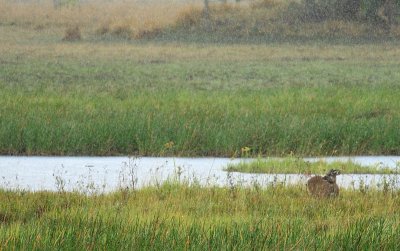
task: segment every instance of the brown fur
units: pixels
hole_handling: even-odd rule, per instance
[[[307,183],[307,187],[311,195],[315,196],[316,197],[334,197],[338,196],[339,192],[339,189],[336,183],[330,183],[322,177],[320,176],[315,176],[311,178],[310,178]]]
[[[307,183],[307,187],[311,195],[312,195],[316,197],[335,197],[339,195],[339,188],[337,184],[336,183],[336,175],[340,174],[340,172],[336,170],[330,170],[327,175],[323,177],[319,176],[315,176],[309,179]]]

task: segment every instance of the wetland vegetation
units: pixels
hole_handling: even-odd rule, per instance
[[[200,5],[173,1],[128,6],[126,1],[105,1],[80,5],[78,1],[61,1],[63,5],[53,6],[51,1],[32,2],[0,0],[0,155],[103,155],[186,156],[218,156],[241,157],[263,156],[400,155],[400,57],[398,16],[380,15],[374,1],[352,1],[359,3],[356,15],[336,17],[338,6],[313,5],[307,10],[305,3],[340,3],[344,1],[259,1],[254,4],[211,6],[207,19]],[[386,182],[377,190],[362,186],[356,189],[341,189],[339,198],[318,200],[308,195],[304,185],[273,184],[262,188],[256,183],[250,188],[231,183],[226,187],[204,187],[183,182],[169,181],[137,190],[127,188],[107,194],[86,195],[78,192],[37,192],[0,190],[0,249],[66,250],[77,249],[137,250],[162,249],[186,250],[311,249],[331,250],[399,249],[400,222],[399,213],[399,191]],[[307,172],[317,172],[328,167],[327,163],[307,164],[293,159],[287,163]],[[346,162],[343,172],[359,172],[358,166]],[[254,162],[257,168],[274,162]],[[275,171],[291,173],[283,167]],[[256,169],[252,163],[249,167],[252,172]],[[395,4],[399,1],[384,1]]]
[[[341,190],[339,198],[319,200],[309,196],[304,185],[289,186],[278,184],[263,188],[256,185],[247,189],[235,184],[230,187],[202,187],[171,181],[160,185],[136,190],[122,190],[109,194],[89,196],[78,193],[66,193],[10,191],[0,190],[0,221],[0,247],[7,250],[20,249],[40,250],[54,248],[65,250],[75,249],[142,250],[146,249],[159,250],[167,246],[174,250],[237,249],[344,249],[359,250],[377,248],[395,250],[399,248],[400,221],[398,210],[400,203],[398,192],[389,187],[379,190],[366,188]]]
[[[395,44],[355,44],[351,46],[326,44],[251,44],[221,45],[215,44],[133,43],[64,43],[50,39],[45,33],[0,25],[2,36],[0,77],[0,154],[52,155],[118,155],[122,154],[192,156],[241,156],[243,147],[251,148],[247,155],[284,156],[290,154],[314,156],[319,155],[378,155],[399,154],[400,100],[399,47]]]

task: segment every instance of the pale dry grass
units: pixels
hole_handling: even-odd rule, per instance
[[[40,3],[17,3],[4,0],[0,0],[0,24],[14,25],[32,27],[38,30],[51,27],[65,27],[78,26],[82,29],[88,30],[95,30],[99,33],[120,33],[127,32],[133,36],[137,36],[148,31],[156,30],[169,25],[175,23],[181,12],[185,12],[189,8],[197,7],[201,6],[201,1],[184,1],[180,0],[170,1],[115,1],[107,2],[99,1],[86,3],[81,5],[58,8],[53,7],[52,1],[42,1]]]
[[[400,58],[400,48],[395,44],[356,44],[351,46],[326,44],[304,44],[300,45],[282,44],[259,45],[253,44],[226,44],[222,46],[217,44],[210,44],[206,46],[193,44],[172,43],[162,44],[155,43],[137,44],[113,43],[93,43],[84,40],[78,43],[60,43],[59,39],[65,30],[60,30],[59,37],[56,33],[54,40],[46,39],[42,42],[42,37],[45,32],[39,32],[25,28],[5,27],[0,27],[0,54],[4,58],[17,58],[23,55],[24,58],[44,58],[48,59],[69,58],[79,60],[85,60],[89,58],[95,60],[110,60],[117,59],[121,60],[134,58],[139,60],[183,61],[201,60],[208,61],[230,61],[234,62],[245,61],[272,61],[321,60],[339,60],[348,61],[357,60],[395,62]]]
[[[371,36],[376,37],[387,36],[387,30],[361,23],[335,20],[329,20],[317,23],[309,22],[298,23],[297,17],[290,17],[288,6],[289,0],[269,0],[241,1],[241,4],[235,4],[228,0],[229,4],[222,5],[216,2],[210,2],[210,20],[205,20],[203,10],[203,0],[134,0],[130,1],[118,0],[113,1],[99,0],[87,2],[79,5],[59,8],[54,8],[51,0],[38,2],[18,3],[8,0],[0,0],[0,24],[23,27],[38,31],[51,29],[55,31],[60,28],[65,35],[58,35],[65,38],[67,27],[79,27],[84,36],[88,33],[100,36],[109,36],[129,39],[152,38],[169,31],[166,27],[183,28],[181,34],[186,34],[193,31],[207,35],[214,33],[223,36],[245,37],[260,36],[277,36],[291,38],[337,37],[358,38]],[[394,26],[390,34],[393,37],[400,37],[399,26]]]

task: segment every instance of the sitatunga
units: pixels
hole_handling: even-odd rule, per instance
[[[341,171],[332,169],[324,176],[323,177],[319,176],[315,176],[309,179],[307,183],[307,186],[308,190],[312,196],[323,198],[321,197],[335,197],[339,195],[339,188],[337,184],[336,183],[336,176],[340,174],[340,172]]]

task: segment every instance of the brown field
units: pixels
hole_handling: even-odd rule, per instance
[[[91,1],[79,4],[71,4],[55,9],[52,1],[30,1],[25,3],[0,0],[0,25],[14,26],[50,33],[54,33],[60,30],[64,33],[77,27],[84,37],[108,35],[112,37],[132,39],[151,38],[174,31],[180,37],[185,37],[188,33],[196,32],[202,36],[210,36],[210,32],[221,36],[246,37],[269,36],[280,36],[290,38],[300,37],[305,38],[327,38],[331,37],[364,38],[372,37],[377,38],[388,35],[388,30],[365,23],[342,20],[327,20],[320,22],[306,22],[299,24],[296,15],[300,15],[295,8],[288,8],[289,0],[273,0],[243,1],[239,4],[220,4],[212,1],[209,20],[204,20],[203,9],[203,0],[148,1],[138,0],[126,2],[121,0],[111,1]],[[400,37],[400,25],[395,25],[391,28],[389,37],[393,38]]]
[[[2,0],[0,0],[0,21],[2,24],[21,25],[34,28],[38,30],[50,27],[65,27],[77,25],[85,29],[99,29],[104,28],[115,30],[128,27],[133,30],[137,29],[149,29],[157,27],[161,27],[175,22],[180,13],[187,11],[192,8],[197,8],[201,6],[198,1],[141,1],[137,0],[128,2],[124,1],[96,1],[78,5],[59,8],[54,8],[52,1],[42,1],[39,3],[34,2],[18,3]]]

